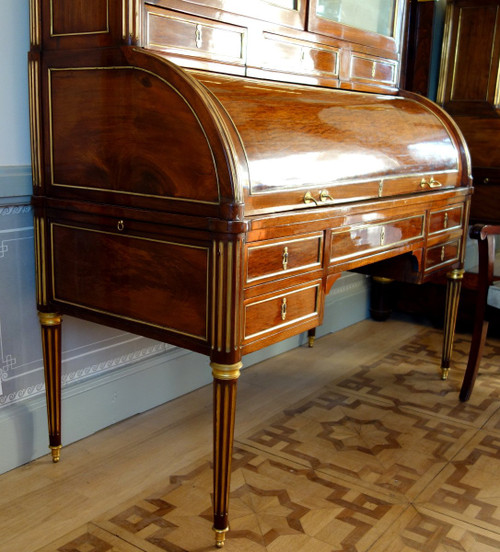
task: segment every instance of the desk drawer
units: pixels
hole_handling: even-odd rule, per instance
[[[321,293],[321,280],[305,287],[295,288],[289,288],[276,293],[258,297],[245,305],[245,341],[260,338],[268,334],[276,332],[310,318],[315,318],[319,316]]]
[[[446,231],[453,230],[461,227],[463,219],[464,207],[463,205],[459,205],[437,211],[431,211],[429,219],[429,234],[431,235]]]
[[[397,63],[381,58],[352,53],[350,61],[349,75],[350,79],[359,81],[378,82],[388,85],[395,85],[397,75],[396,71]]]
[[[440,267],[443,265],[455,262],[459,260],[461,240],[457,239],[452,241],[432,247],[427,250],[425,266],[425,271],[430,271]]]
[[[167,10],[147,6],[146,25],[146,44],[148,48],[165,51],[174,54],[205,59],[211,61],[228,62],[232,64],[244,65],[246,58],[246,32],[245,28],[185,14],[181,14]]]
[[[310,235],[303,235],[293,239],[268,240],[249,244],[247,248],[247,269],[246,282],[254,284],[270,279],[290,276],[300,272],[307,272],[321,267],[323,243],[323,233],[317,233]]]
[[[345,259],[370,252],[401,245],[408,241],[422,237],[424,228],[424,214],[421,215],[385,222],[378,224],[361,225],[356,227],[352,227],[348,230],[332,234],[330,260],[336,260]]]
[[[303,75],[320,76],[327,78],[338,78],[339,66],[339,54],[337,49],[326,46],[322,46],[300,40],[295,40],[291,38],[264,32],[260,44],[254,44],[254,50],[258,52],[254,60],[249,59],[249,65],[266,70]],[[252,47],[250,47],[249,57],[252,53]]]

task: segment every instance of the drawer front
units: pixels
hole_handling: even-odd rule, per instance
[[[279,240],[269,240],[248,245],[247,250],[248,257],[246,283],[255,283],[270,279],[283,277],[320,268],[322,263],[323,233],[311,235],[300,236],[295,239]]]
[[[270,33],[264,33],[264,38],[263,42],[258,49],[261,53],[261,60],[256,60],[256,65],[264,69],[277,71],[329,77],[338,77],[339,67],[339,55],[338,50],[324,46],[320,47],[316,45],[308,43],[304,41],[294,40]]]
[[[229,62],[233,64],[244,65],[246,58],[246,29],[193,16],[179,14],[164,10],[147,7],[146,32],[146,44],[149,48],[166,51],[170,53],[197,57],[209,60]]]
[[[452,241],[429,248],[428,248],[426,256],[425,270],[428,271],[438,268],[446,264],[458,261],[459,259],[461,240],[457,239]]]
[[[321,282],[317,282],[312,285],[301,288],[291,288],[269,296],[260,297],[245,305],[245,341],[263,337],[267,334],[277,332],[287,327],[305,320],[318,317],[319,313],[321,295]]]
[[[348,230],[332,234],[331,249],[331,253],[330,257],[332,261],[352,257],[372,251],[374,252],[378,250],[401,245],[408,241],[422,237],[424,228],[424,215],[423,215],[385,222],[380,224],[362,225],[352,228]]]
[[[122,320],[136,321],[204,341],[208,341],[207,337],[209,248],[200,246],[190,245],[167,239],[152,239],[125,234],[126,230],[118,233],[87,228],[69,224],[51,223],[51,272],[53,276],[53,294],[56,301],[80,307],[92,312],[110,315]]]
[[[431,212],[429,219],[429,235],[436,234],[441,232],[460,228],[462,225],[464,209],[463,204],[445,209]]]
[[[350,60],[350,66],[349,75],[350,79],[361,81],[378,82],[388,85],[395,85],[396,81],[396,63],[379,58],[357,54],[352,54]]]

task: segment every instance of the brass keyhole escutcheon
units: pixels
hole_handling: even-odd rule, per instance
[[[289,257],[288,247],[284,247],[284,248],[282,256],[282,262],[283,270],[287,270],[288,265]]]
[[[287,300],[285,296],[282,300],[281,311],[281,317],[283,321],[286,320],[287,312]]]

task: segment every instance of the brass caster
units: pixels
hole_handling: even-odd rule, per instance
[[[449,368],[442,368],[441,379],[442,381],[447,380],[449,372]]]
[[[309,336],[308,339],[308,346],[309,348],[313,348],[315,340],[315,336]]]
[[[216,541],[215,539],[215,544],[216,548],[221,548],[224,546],[226,533],[230,529],[228,528],[222,530],[218,530],[214,528],[215,535]]]
[[[58,446],[51,446],[49,447],[51,451],[53,464],[59,462],[60,458],[60,454],[62,446],[60,445]]]

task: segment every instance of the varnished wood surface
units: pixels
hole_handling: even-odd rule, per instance
[[[167,485],[169,474],[176,474],[185,466],[211,452],[212,408],[212,388],[208,386],[139,416],[134,417],[65,448],[60,463],[53,465],[48,455],[27,465],[0,476],[0,511],[3,521],[1,552],[32,552],[77,528],[122,502],[129,500],[142,491]],[[315,366],[314,370],[304,370],[303,356],[293,352],[255,366],[240,376],[236,438],[280,411],[286,406],[321,388],[337,374],[336,366],[346,372],[370,361],[394,347],[394,342],[407,339],[419,330],[418,326],[391,322],[382,326],[366,321],[330,336],[324,347],[319,344],[315,350],[300,349]]]
[[[34,190],[38,307],[42,313],[70,314],[171,343],[209,356],[214,380],[214,520],[219,543],[227,528],[229,487],[237,378],[242,356],[320,325],[326,296],[343,270],[356,269],[421,282],[462,266],[471,186],[468,151],[455,125],[435,104],[398,89],[399,39],[393,40],[339,26],[324,35],[286,26],[302,20],[308,9],[268,8],[280,21],[247,17],[255,11],[232,13],[235,2],[164,0],[146,8],[144,1],[123,3],[94,0],[88,13],[82,0],[62,4],[72,15],[51,11],[49,0],[33,2],[32,50],[30,56],[30,102],[36,175]],[[46,369],[54,379],[61,372],[57,355],[44,354]],[[450,228],[438,217],[444,210],[461,214]],[[52,411],[59,412],[60,401],[49,385],[48,400]],[[402,25],[405,2],[398,2],[397,26]],[[454,307],[449,310],[448,336],[453,335]],[[303,85],[270,82],[277,75]],[[264,79],[241,77],[250,68]],[[60,446],[60,435],[51,429],[51,443]],[[266,57],[265,43],[275,49]],[[54,35],[54,25],[65,33]],[[185,71],[186,66],[206,71]]]

